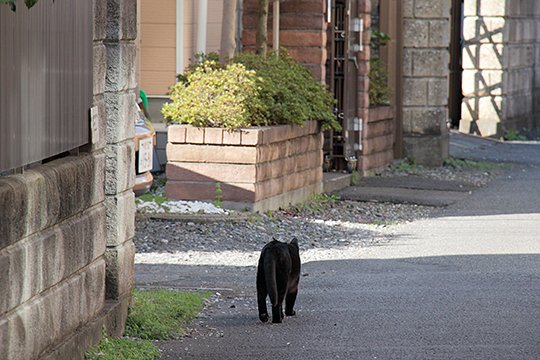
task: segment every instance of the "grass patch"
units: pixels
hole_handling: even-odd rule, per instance
[[[185,325],[194,318],[202,309],[205,300],[211,296],[210,292],[196,293],[182,292],[158,289],[144,291],[134,290],[132,304],[129,308],[126,329],[125,338],[115,339],[106,336],[102,338],[99,344],[89,349],[85,355],[86,360],[153,360],[160,356],[159,351],[151,340],[167,340],[185,334]]]
[[[116,339],[104,337],[97,346],[93,347],[85,354],[85,358],[89,360],[152,360],[158,358],[160,354],[159,350],[148,340],[144,340],[124,338]]]
[[[509,164],[501,163],[497,163],[485,161],[481,161],[461,159],[455,158],[449,158],[444,161],[443,166],[447,167],[451,167],[457,169],[467,170],[490,171],[494,171],[507,169],[511,166]]]
[[[505,132],[504,139],[504,140],[509,141],[524,141],[528,140],[527,136],[523,135],[518,131],[514,129],[509,129]]]
[[[152,193],[147,193],[138,197],[141,201],[148,202],[154,202],[160,205],[167,201],[167,198],[163,196],[151,194]]]
[[[170,339],[185,333],[185,324],[194,318],[201,310],[203,306],[204,300],[210,296],[210,292],[200,293],[191,293],[171,291],[159,289],[141,291],[135,290],[133,295],[132,306],[130,307],[126,326],[126,336],[150,340],[161,340]]]
[[[339,201],[339,196],[333,194],[319,193],[314,193],[310,199],[303,203],[292,207],[299,212],[304,211],[315,212],[319,212],[323,210],[326,206],[334,203]]]

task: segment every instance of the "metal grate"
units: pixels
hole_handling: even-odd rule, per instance
[[[0,5],[0,172],[18,167],[48,158],[88,143],[89,137],[89,109],[92,103],[93,91],[93,53],[92,49],[93,33],[93,2],[86,0],[42,0],[30,10],[19,4],[16,12],[12,12],[8,6]]]

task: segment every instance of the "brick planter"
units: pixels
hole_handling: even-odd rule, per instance
[[[382,168],[392,162],[394,158],[394,153],[393,149],[394,143],[394,116],[391,106],[380,106],[369,109],[369,114],[368,121],[363,132],[363,147],[360,166],[363,173]]]
[[[322,191],[322,134],[317,121],[307,122],[303,127],[289,125],[253,128],[230,131],[219,128],[198,128],[185,125],[172,125],[168,127],[167,161],[166,174],[167,178],[166,193],[168,198],[182,200],[196,200],[211,201],[216,199],[218,182],[221,189],[224,206],[235,208],[250,208],[258,211],[277,208],[305,200],[313,193]]]

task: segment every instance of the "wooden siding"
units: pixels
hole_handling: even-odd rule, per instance
[[[30,10],[20,3],[16,12],[11,12],[8,6],[0,6],[0,172],[33,163],[89,143],[89,110],[92,104],[93,80],[92,19],[93,2],[85,0],[72,0],[70,1],[41,1]]]
[[[176,0],[141,0],[141,6],[140,10],[141,16],[140,47],[141,64],[140,85],[149,95],[163,95],[167,94],[169,87],[175,83],[176,68]],[[195,52],[198,11],[197,1],[191,0],[184,0],[184,30],[183,63],[187,66],[193,61]],[[219,51],[221,32],[222,0],[209,0],[208,7],[207,48],[206,53]]]
[[[163,95],[167,93],[170,86],[174,84],[176,73],[175,69],[176,65],[176,0],[141,0],[141,10],[140,57],[141,75],[140,82],[141,88],[151,95]]]

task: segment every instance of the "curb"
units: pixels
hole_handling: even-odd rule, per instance
[[[224,222],[239,222],[244,221],[248,219],[248,215],[242,214],[225,215],[219,214],[190,214],[168,213],[157,213],[153,214],[149,213],[142,213],[136,212],[136,220],[150,220],[148,219],[163,220],[186,222],[201,223]]]

